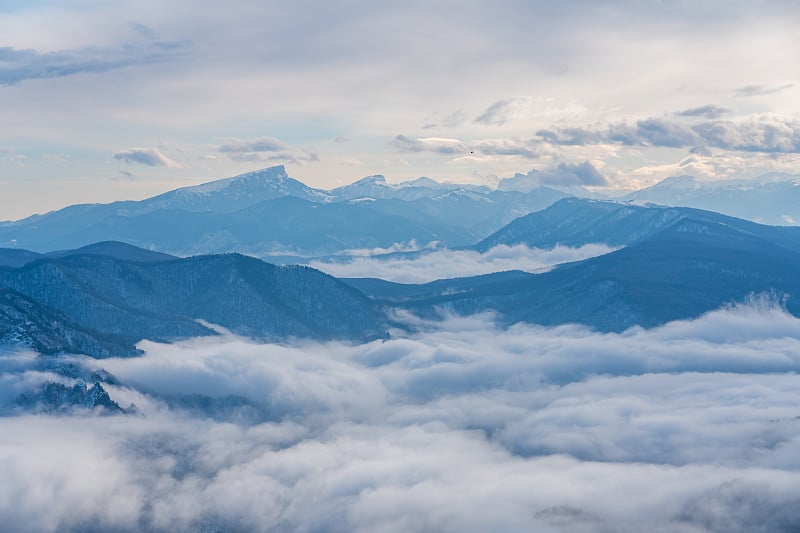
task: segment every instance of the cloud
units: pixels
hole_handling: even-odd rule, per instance
[[[278,139],[270,137],[262,137],[250,141],[236,140],[226,144],[220,145],[216,150],[223,153],[242,153],[265,152],[279,152],[289,150],[291,147]]]
[[[496,328],[490,316],[454,317],[426,325],[420,333],[360,345],[303,343],[263,346],[230,335],[173,344],[143,343],[144,357],[98,361],[75,358],[72,362],[111,369],[121,384],[107,386],[115,400],[136,399],[140,414],[100,418],[15,415],[0,418],[0,473],[8,490],[0,490],[0,518],[6,528],[19,532],[136,531],[488,531],[794,531],[800,524],[800,471],[796,373],[800,368],[800,321],[767,298],[650,330],[634,329],[618,334],[597,334],[579,326]],[[0,356],[4,393],[13,379],[17,391],[44,379],[30,353]],[[224,417],[206,415],[222,403],[232,406]],[[260,417],[236,415],[259,409]]]
[[[20,153],[13,149],[8,147],[0,147],[0,162],[6,161],[24,167],[28,159],[27,155]]]
[[[521,98],[507,98],[495,102],[488,107],[482,114],[475,118],[474,122],[478,124],[502,126],[514,112],[516,105],[525,100]]]
[[[216,151],[226,155],[231,159],[237,161],[262,161],[298,163],[319,161],[318,154],[305,150],[298,150],[277,138],[269,137],[261,137],[251,140],[242,140],[236,139],[217,147]]]
[[[395,137],[391,143],[394,147],[402,151],[411,152],[420,152],[424,151],[448,155],[462,155],[471,152],[465,143],[457,139],[432,137],[413,139],[400,134]]]
[[[537,140],[532,141],[514,138],[510,139],[482,139],[469,142],[451,138],[432,137],[415,139],[399,134],[389,143],[399,151],[412,153],[417,152],[425,152],[453,156],[458,156],[454,159],[465,158],[479,159],[483,157],[520,157],[531,159],[540,157],[535,147],[539,144]]]
[[[470,146],[474,152],[488,156],[513,156],[522,157],[528,159],[536,159],[540,155],[537,150],[537,143],[528,140],[513,138],[511,139],[494,139],[480,140],[470,143]]]
[[[150,27],[144,24],[136,22],[132,22],[128,25],[134,32],[145,39],[150,40],[156,40],[157,36],[156,32]]]
[[[125,151],[121,151],[114,154],[114,159],[122,161],[131,164],[140,164],[153,167],[158,166],[170,168],[182,168],[180,164],[164,155],[156,148],[135,148]]]
[[[461,126],[467,120],[467,115],[462,111],[456,111],[440,118],[437,114],[426,118],[422,126],[422,129],[448,128],[453,128]]]
[[[512,177],[501,179],[498,185],[498,189],[504,191],[514,191],[529,192],[541,186],[560,186],[564,187],[601,186],[609,184],[607,180],[594,166],[590,161],[587,160],[579,164],[562,163],[542,170],[533,169],[526,174],[518,173]]]
[[[536,174],[536,178],[544,185],[559,185],[596,186],[608,184],[606,178],[596,170],[594,166],[587,160],[580,164],[573,164],[561,163],[556,167],[544,170]]]
[[[357,257],[347,262],[313,262],[309,265],[337,277],[374,277],[401,283],[426,283],[434,280],[478,275],[510,270],[520,270],[530,272],[542,272],[557,264],[585,259],[608,253],[615,249],[602,244],[590,244],[576,248],[558,246],[549,250],[530,248],[525,245],[506,246],[501,244],[483,253],[469,250],[457,250],[443,249],[431,251],[423,251],[408,258],[403,256],[386,258],[376,257]]]
[[[704,106],[679,111],[675,113],[677,116],[688,117],[701,117],[709,119],[716,119],[731,112],[730,109],[709,104]]]
[[[738,88],[734,91],[734,95],[738,97],[748,97],[769,95],[795,87],[795,83],[783,83],[785,84],[774,85],[754,84],[745,86]]]
[[[546,119],[559,122],[572,121],[583,115],[588,111],[586,107],[573,101],[569,102],[560,101],[551,97],[518,96],[498,100],[493,103],[482,113],[473,120],[474,124],[497,126],[504,126],[516,122],[518,126],[522,124],[528,124]]]
[[[29,49],[18,49],[11,47],[0,47],[0,85],[12,85],[28,80],[63,77],[84,73],[102,73],[122,68],[169,61],[186,55],[190,44],[185,41],[175,41],[171,42],[148,40],[128,43],[117,47],[94,47],[54,52],[41,52]]]
[[[604,127],[582,128],[564,128],[553,130],[538,130],[537,135],[541,141],[557,145],[576,146],[607,144],[619,144],[627,146],[685,148],[703,146],[735,151],[769,153],[800,153],[800,123],[796,119],[767,114],[736,121],[715,120],[689,125],[656,118],[650,118],[638,121],[633,124],[623,122],[610,124]]]

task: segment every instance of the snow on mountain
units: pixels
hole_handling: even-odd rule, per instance
[[[630,193],[621,199],[639,202],[650,202],[665,205],[693,207],[710,210],[766,224],[783,225],[794,225],[800,221],[800,176],[778,173],[770,173],[750,179],[734,179],[707,181],[700,181],[691,176],[676,176],[667,178],[650,187]]]
[[[330,195],[323,191],[311,188],[299,181],[289,177],[284,166],[280,165],[198,185],[181,188],[158,195],[143,202],[147,207],[178,209],[193,211],[231,212],[262,201],[288,196],[292,196],[311,201],[318,202],[330,201]]]
[[[426,177],[422,177],[412,180],[393,184],[387,182],[385,177],[381,175],[373,175],[361,179],[351,184],[333,189],[327,192],[338,200],[349,200],[365,197],[384,200],[391,199],[410,201],[433,197],[444,192],[467,189],[474,190],[479,190],[484,194],[488,194],[491,189],[481,186],[460,184],[440,183]]]

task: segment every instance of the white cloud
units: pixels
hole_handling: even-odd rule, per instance
[[[794,116],[782,116],[774,114],[752,115],[736,121],[728,120],[714,120],[689,124],[657,118],[649,118],[630,123],[623,122],[591,127],[572,127],[553,130],[538,130],[537,135],[541,141],[559,145],[580,145],[617,144],[629,146],[679,148],[712,147],[724,150],[745,152],[791,154],[800,152],[800,121]]]
[[[514,246],[498,245],[483,253],[470,250],[458,250],[442,249],[431,251],[423,251],[410,257],[398,256],[386,258],[376,257],[356,257],[346,262],[311,262],[310,266],[337,277],[374,277],[401,283],[425,283],[439,279],[471,276],[511,270],[520,270],[530,272],[543,272],[555,265],[605,254],[615,250],[603,244],[590,244],[575,248],[560,246],[547,250],[527,247],[523,244]]]
[[[185,57],[189,42],[164,42],[154,41],[152,35],[144,41],[130,42],[118,47],[94,47],[43,53],[36,50],[7,47],[0,47],[0,85],[12,85],[28,80],[54,78],[88,73],[99,74],[122,68],[172,61]]]
[[[140,164],[153,167],[158,166],[170,168],[183,168],[180,164],[166,156],[158,148],[132,148],[132,149],[118,152],[114,154],[114,159],[122,161],[131,164]]]
[[[527,99],[518,98],[510,98],[499,100],[490,105],[482,114],[475,118],[474,122],[479,124],[501,126],[512,116],[518,112],[516,108],[525,103]]]
[[[105,417],[6,416],[0,419],[0,520],[18,532],[93,531],[479,531],[496,530],[579,531],[793,531],[800,522],[800,460],[795,452],[800,441],[796,399],[800,389],[800,321],[765,299],[648,331],[636,329],[620,334],[597,334],[580,327],[545,328],[522,325],[499,331],[487,316],[452,318],[411,336],[357,346],[338,344],[259,345],[231,336],[165,345],[144,342],[145,357],[93,362],[112,369],[124,386],[108,386],[113,397],[140,397],[140,415]],[[196,393],[219,398],[234,393],[264,411],[261,419],[199,416],[174,402],[175,393]],[[33,363],[29,354],[0,358],[0,367],[8,376]]]
[[[770,85],[766,84],[752,84],[735,89],[735,96],[740,97],[748,97],[769,95],[793,88],[796,85],[793,83],[783,83],[779,84]]]

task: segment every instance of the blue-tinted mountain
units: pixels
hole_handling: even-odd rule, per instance
[[[621,200],[643,202],[651,202],[666,205],[694,207],[718,212],[766,224],[781,225],[800,225],[800,175],[770,174],[753,179],[738,179],[707,181],[699,181],[691,176],[678,176],[668,178],[652,186],[626,195]]]
[[[426,295],[423,286],[403,288],[355,283],[367,292],[426,316],[435,316],[440,308],[464,314],[495,310],[501,314],[504,323],[527,322],[548,325],[582,323],[604,331],[620,331],[635,325],[650,327],[673,320],[693,318],[728,303],[742,301],[752,294],[769,293],[784,298],[788,311],[800,316],[800,234],[793,228],[770,227],[722,216],[715,219],[705,211],[687,210],[682,216],[615,252],[583,261],[562,265],[549,272],[503,283],[474,283],[472,290],[443,292],[440,284],[430,287]],[[461,286],[470,287],[470,280],[459,280]],[[652,210],[663,215],[663,208],[639,208]]]
[[[800,251],[798,240],[800,228],[767,226],[713,212],[691,208],[635,205],[630,203],[568,198],[557,202],[548,208],[517,219],[480,242],[474,248],[483,251],[500,244],[508,245],[525,244],[532,247],[549,249],[557,245],[579,246],[591,243],[603,243],[613,247],[625,246],[646,240],[680,220],[688,218],[695,220],[728,225],[739,230],[795,250]]]
[[[216,333],[197,319],[222,326],[242,335],[276,341],[298,338],[363,340],[382,336],[386,330],[386,321],[382,310],[375,302],[338,280],[311,268],[298,266],[278,267],[253,258],[235,254],[226,254],[156,262],[125,261],[106,256],[84,255],[40,259],[16,269],[0,268],[0,287],[11,289],[45,309],[64,317],[77,327],[94,332],[98,336],[118,339],[131,349],[140,338],[164,341]],[[37,309],[30,314],[48,317],[44,310]]]
[[[363,202],[371,208],[386,213],[402,215],[418,220],[423,220],[435,226],[456,228],[464,233],[463,242],[447,241],[448,246],[457,246],[484,237],[517,217],[545,208],[554,202],[572,194],[550,187],[540,186],[528,187],[523,190],[514,189],[494,190],[485,186],[443,183],[424,178],[397,184],[389,184],[383,176],[378,175],[364,178],[352,184],[329,191],[330,195],[338,201],[343,199]]]
[[[42,256],[42,254],[28,250],[17,248],[0,248],[0,266],[3,266],[15,268],[26,264]]]
[[[458,229],[460,237],[443,242],[446,246],[453,247],[471,244],[481,239],[519,217],[545,208],[568,195],[554,189],[542,187],[525,193],[514,191],[484,191],[471,188],[461,188],[445,191],[435,195],[410,201],[404,201],[393,199],[373,200],[368,203],[372,209],[391,214],[404,215],[415,220],[426,220],[429,225]]]
[[[113,401],[99,382],[95,382],[90,388],[84,382],[80,381],[71,386],[53,382],[46,383],[37,392],[22,394],[16,401],[17,406],[28,411],[51,414],[66,414],[78,411],[91,411],[105,415],[122,414],[127,412]]]
[[[97,255],[109,257],[126,261],[139,262],[158,262],[179,259],[177,257],[151,250],[143,249],[123,242],[115,241],[102,241],[75,249],[54,251],[42,255],[43,257],[52,258],[58,258],[76,255]]]
[[[36,233],[34,244],[49,249],[56,247],[82,247],[84,243],[116,239],[139,247],[165,251],[179,255],[191,255],[197,253],[223,253],[229,251],[238,251],[256,255],[267,255],[275,253],[290,253],[313,256],[333,253],[352,248],[388,247],[395,243],[414,240],[422,242],[455,240],[466,245],[457,229],[445,226],[436,228],[400,215],[379,212],[360,203],[315,203],[289,196],[265,201],[232,213],[196,212],[163,209],[135,216],[109,216],[70,234],[61,233],[51,238],[47,237],[47,231]]]
[[[467,185],[441,184],[425,178],[399,184],[388,184],[383,176],[372,176],[332,191],[313,189],[288,176],[283,166],[279,166],[168,192],[146,200],[70,206],[60,210],[14,222],[0,222],[0,246],[25,249],[40,253],[62,249],[75,249],[100,241],[119,241],[143,248],[182,256],[233,251],[261,256],[284,255],[319,256],[339,253],[348,249],[387,248],[397,243],[415,242],[422,246],[434,240],[451,247],[471,244],[517,217],[545,207],[567,194],[545,187],[524,193],[516,191],[493,191],[486,187]],[[4,258],[0,252],[0,264],[19,265],[20,258]]]
[[[393,199],[409,201],[432,197],[444,192],[460,189],[467,188],[486,193],[490,192],[489,188],[478,186],[469,186],[436,182],[428,178],[422,178],[397,184],[391,184],[387,182],[385,177],[381,175],[373,175],[358,180],[350,184],[330,190],[328,194],[337,200],[376,199]]]
[[[148,262],[162,261],[172,259],[178,259],[177,257],[162,253],[136,247],[129,244],[116,241],[104,241],[71,250],[61,250],[45,253],[39,253],[17,248],[0,248],[0,266],[15,268],[22,266],[38,259],[66,257],[73,255],[101,255],[129,261]]]
[[[430,219],[414,217],[402,212],[382,212],[363,202],[340,202],[325,204],[312,203],[290,197],[259,204],[231,215],[227,220],[229,231],[238,238],[237,249],[255,251],[257,255],[282,249],[299,253],[310,252],[315,255],[351,249],[389,247],[393,244],[414,241],[425,244],[432,241],[463,242],[462,232],[456,227]]]
[[[210,211],[220,213],[232,212],[269,200],[289,196],[313,202],[324,202],[330,200],[330,195],[324,191],[312,188],[295,179],[289,177],[283,165],[280,165],[239,175],[234,177],[217,180],[195,186],[186,187],[167,192],[143,201],[141,205],[149,210],[168,209],[201,212]]]
[[[51,308],[46,307],[10,289],[0,288],[0,345],[29,348],[41,354],[52,355],[66,353],[78,353],[100,358],[115,356],[131,356],[140,353],[131,343],[112,335],[104,335],[86,327],[76,324],[63,314]]]
[[[516,270],[459,278],[443,279],[423,284],[408,284],[392,282],[377,278],[345,278],[341,280],[373,299],[381,300],[393,303],[399,303],[440,296],[465,295],[471,293],[488,293],[501,292],[518,287],[522,282],[529,281],[534,278],[534,274]]]

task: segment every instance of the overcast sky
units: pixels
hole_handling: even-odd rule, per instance
[[[316,187],[331,188],[370,174],[385,174],[390,182],[425,176],[440,180],[491,184],[514,173],[591,162],[613,188],[640,188],[669,175],[692,174],[699,178],[748,177],[775,170],[796,173],[800,167],[800,10],[796,1],[590,1],[404,2],[205,2],[140,0],[136,2],[5,0],[0,3],[0,219],[12,219],[72,203],[143,197],[174,188],[276,164],[286,164],[290,175]]]

